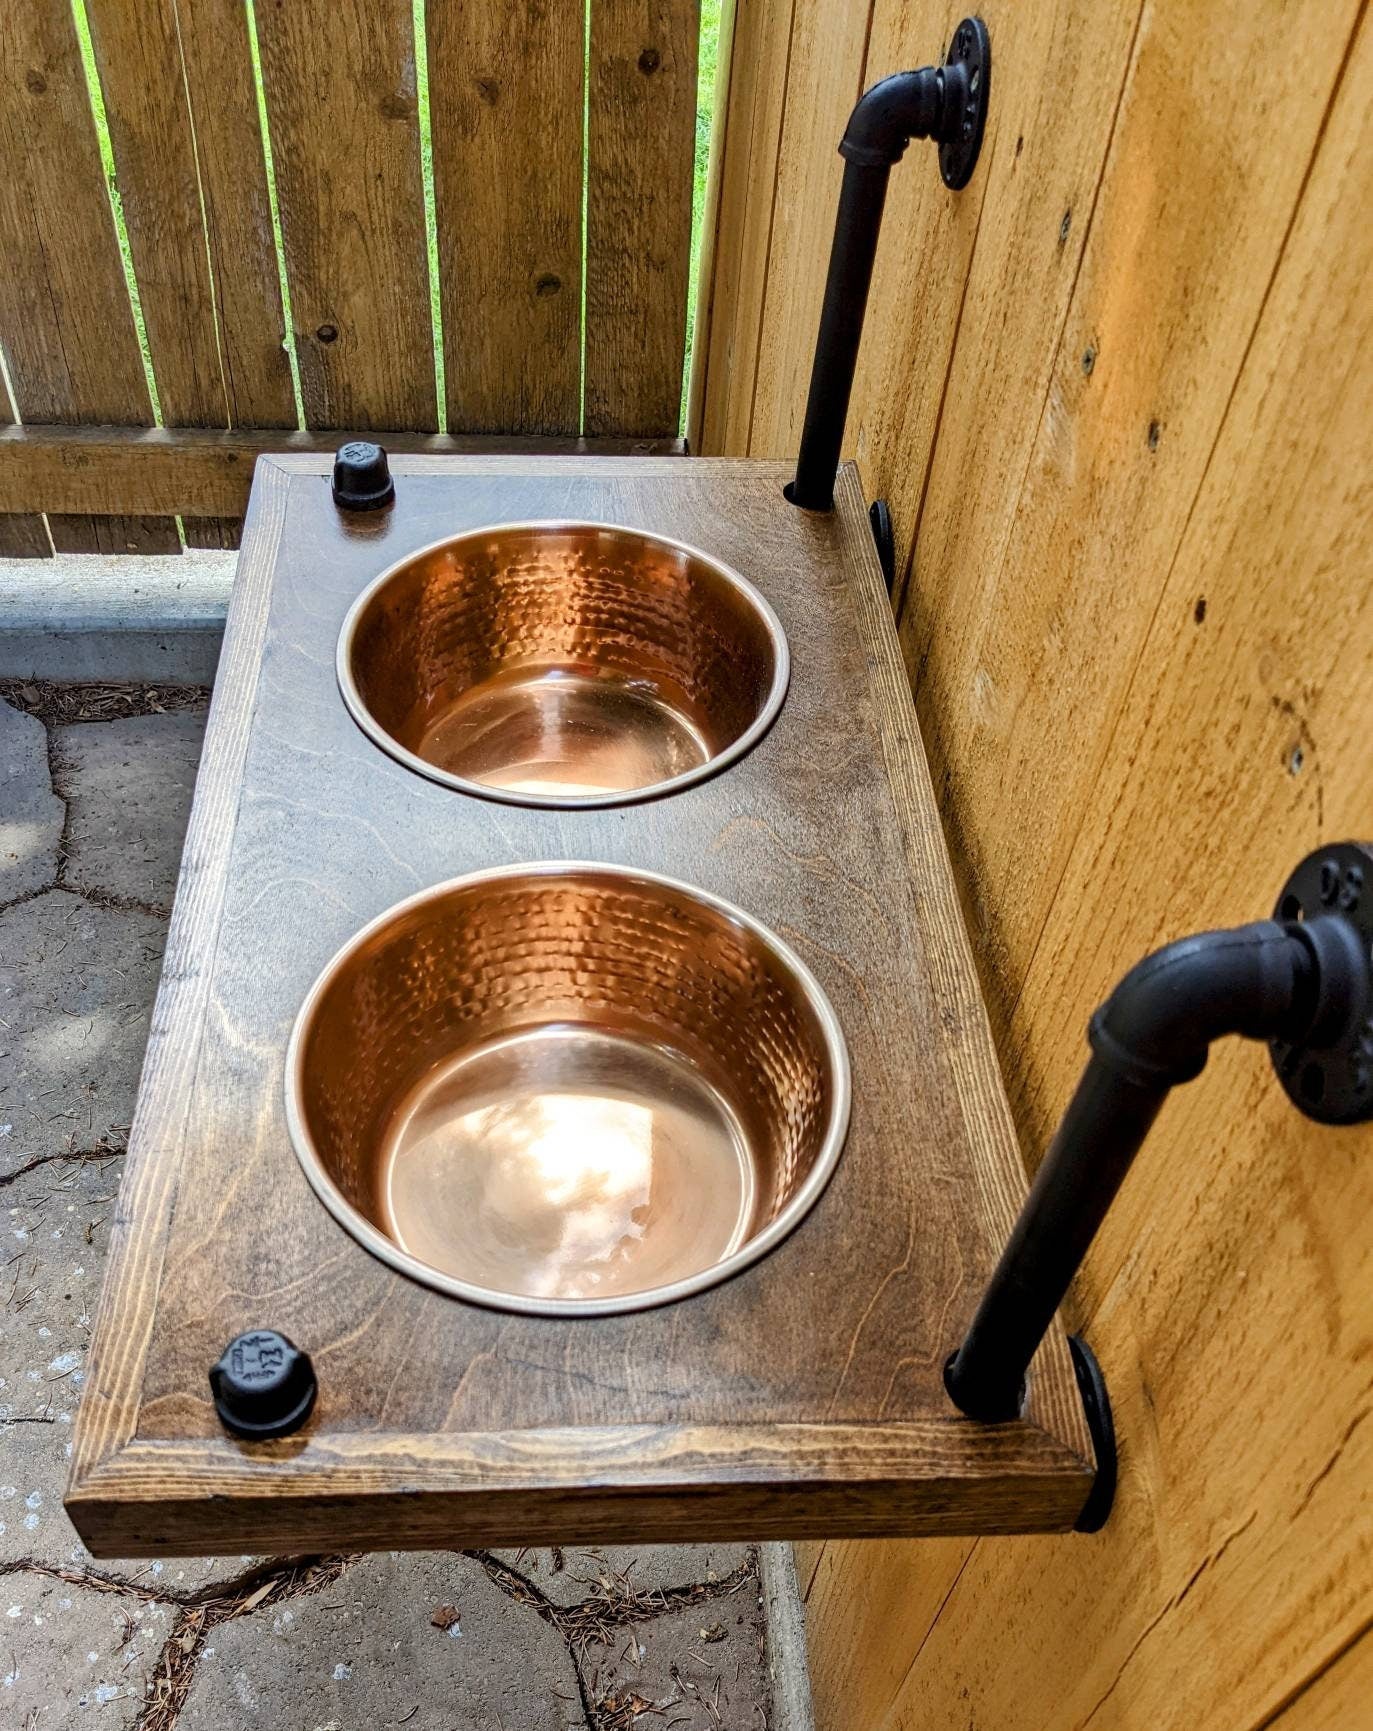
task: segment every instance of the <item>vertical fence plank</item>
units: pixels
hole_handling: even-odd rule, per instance
[[[572,0],[528,0],[515,31],[506,0],[466,0],[466,4],[430,7],[428,25],[435,198],[440,259],[448,425],[451,432],[577,434],[580,419],[584,13]]]
[[[1328,55],[1308,88],[1296,92],[1271,59],[1271,13],[1231,0],[1214,22],[1227,49],[1223,63],[1203,64],[1191,55],[1185,5],[1145,6],[1101,176],[1073,215],[1088,230],[1058,317],[1045,322],[1043,296],[1001,297],[986,310],[994,336],[951,377],[944,426],[977,425],[997,483],[975,491],[956,436],[935,450],[912,574],[919,601],[907,606],[900,625],[936,781],[948,772],[945,826],[980,900],[969,911],[998,1029],[1019,993],[1084,814],[1098,810],[1100,762],[1264,300],[1341,61]],[[1301,0],[1290,25],[1347,39],[1356,0]],[[1065,139],[1046,108],[1034,142],[1041,173],[1074,168],[1080,138]],[[1038,377],[1038,395],[1018,391],[993,437],[983,411],[999,398],[999,376],[1026,376]],[[1196,170],[1197,153],[1223,129],[1232,170],[1221,178]],[[1003,829],[1009,791],[1036,819],[1007,849]],[[1092,693],[1091,727],[1079,702],[1065,697],[1025,725],[1039,693]],[[1040,207],[1039,222],[1055,244],[1055,207]]]
[[[417,76],[411,0],[292,0],[258,7],[257,24],[306,422],[313,427],[436,429],[437,411],[417,109]]]
[[[51,557],[52,549],[46,525],[41,514],[17,513],[0,513],[0,557]],[[14,424],[5,390],[0,385],[0,426]]]
[[[148,0],[134,8],[122,0],[86,0],[126,223],[164,423],[170,426],[295,426],[296,417],[283,331],[277,268],[243,0]],[[186,538],[194,546],[236,546],[238,519],[188,520]]]
[[[792,457],[799,443],[843,167],[837,146],[864,82],[870,8],[868,2],[836,5],[830,0],[797,0],[790,49],[784,120],[774,198],[764,306],[747,455]]]
[[[18,412],[27,422],[149,424],[151,408],[112,218],[69,0],[26,0],[0,9],[0,130],[5,168],[0,179],[0,341],[6,353]],[[52,517],[49,524],[57,551],[180,551],[175,522],[160,518]]]
[[[905,607],[907,566],[918,527],[931,597],[938,597],[943,561],[971,566],[987,526],[965,504],[999,495],[1003,476],[1026,458],[1036,419],[1025,405],[1043,400],[1046,372],[1067,306],[1090,219],[1091,203],[1125,78],[1139,7],[1136,0],[1055,0],[1030,8],[989,2],[994,40],[993,99],[982,157],[971,185],[957,195],[947,191],[934,170],[930,146],[913,145],[909,164],[893,173],[847,441],[858,456],[869,491],[890,500],[897,534],[896,609]],[[948,23],[929,0],[877,0],[867,80],[939,54]],[[940,469],[961,476],[961,498],[941,489],[939,524],[921,515],[938,435]],[[1053,93],[1063,85],[1074,90],[1075,124],[1068,131],[1058,126]],[[991,349],[998,348],[999,366],[984,364]]]
[[[698,0],[594,0],[591,10],[585,376],[585,430],[588,436],[619,434],[648,436],[673,434],[679,425],[689,271],[699,17]]]
[[[701,425],[697,447],[704,454],[740,454],[747,451],[759,338],[765,294],[778,155],[781,139],[794,0],[753,0],[736,8],[720,177],[713,267],[709,286],[701,285],[709,306],[709,323],[704,335]]]

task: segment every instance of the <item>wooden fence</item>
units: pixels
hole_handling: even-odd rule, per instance
[[[981,0],[993,40],[992,108],[981,164],[965,193],[947,194],[925,145],[894,170],[848,434],[869,494],[891,498],[899,540],[899,629],[1028,1162],[1044,1148],[1084,1059],[1086,1017],[1129,965],[1169,936],[1264,915],[1294,863],[1314,845],[1373,831],[1373,223],[1373,19],[1359,0]],[[1184,1731],[1293,1731],[1367,1723],[1373,1688],[1370,1366],[1373,1362],[1373,1131],[1316,1129],[1282,1097],[1262,1049],[1231,1041],[1167,1107],[1087,1262],[1073,1312],[1106,1369],[1123,1443],[1121,1492],[1112,1522],[1098,1538],[828,1544],[803,1550],[818,1722],[824,1731]],[[858,91],[888,72],[938,59],[963,8],[946,0],[758,0],[738,6],[728,97],[699,422],[705,452],[789,456],[796,451],[841,165],[835,147]]]
[[[112,203],[73,0],[14,0],[0,19],[0,343],[10,382],[0,413],[0,554],[98,550],[180,551],[179,514],[190,546],[234,545],[256,449],[333,446],[338,430],[456,436],[424,448],[461,449],[474,437],[633,442],[676,439],[689,275],[699,0],[385,0],[83,0],[117,189]]]

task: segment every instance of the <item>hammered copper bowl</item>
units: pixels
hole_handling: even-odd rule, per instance
[[[417,894],[371,923],[329,963],[300,1010],[287,1052],[287,1109],[291,1138],[313,1188],[342,1225],[384,1262],[443,1292],[503,1309],[564,1316],[633,1311],[700,1291],[759,1259],[796,1226],[818,1197],[838,1160],[849,1116],[849,1060],[836,1018],[818,983],[789,948],[744,912],[696,889],[654,874],[601,865],[558,863],[480,872]]]
[[[341,632],[337,661],[340,689],[353,716],[378,745],[411,768],[456,789],[522,804],[564,807],[604,806],[675,790],[713,773],[751,748],[771,723],[785,696],[789,664],[785,636],[771,607],[736,571],[698,549],[637,530],[596,524],[549,522],[494,526],[466,533],[412,554],[376,579],[353,606]]]

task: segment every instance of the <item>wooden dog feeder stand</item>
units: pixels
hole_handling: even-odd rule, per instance
[[[1014,1532],[1070,1530],[1093,1484],[1094,1458],[1065,1341],[1056,1325],[1042,1347],[1021,1418],[985,1425],[956,1411],[942,1380],[1026,1190],[856,471],[841,472],[832,514],[799,511],[782,497],[787,465],[724,459],[395,458],[393,506],[351,515],[333,505],[327,458],[263,457],[257,469],[76,1440],[67,1508],[96,1555]],[[325,963],[369,920],[418,890],[484,868],[560,859],[611,862],[684,880],[749,912],[790,945],[819,981],[841,1022],[852,1064],[852,1111],[846,1147],[820,1201],[778,1248],[720,1285],[652,1310],[593,1317],[511,1315],[429,1289],[371,1256],[326,1211],[308,1185],[287,1134],[283,1062],[296,1012]],[[410,551],[477,526],[552,518],[625,525],[686,541],[734,567],[772,604],[790,642],[791,685],[776,721],[756,746],[717,774],[654,801],[585,810],[522,809],[435,784],[379,748],[349,716],[335,678],[335,647],[347,610],[373,577]],[[272,1442],[237,1441],[218,1422],[206,1374],[235,1334],[276,1328],[311,1354],[320,1392],[305,1428]]]

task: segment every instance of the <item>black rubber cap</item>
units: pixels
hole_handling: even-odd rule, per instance
[[[334,462],[332,487],[334,503],[341,509],[358,511],[373,510],[391,503],[395,493],[385,449],[375,442],[358,440],[345,443],[338,451]]]
[[[318,1386],[310,1357],[277,1331],[264,1329],[243,1333],[230,1342],[219,1362],[210,1370],[209,1379],[218,1416],[227,1430],[250,1440],[288,1435],[305,1423],[314,1405]]]

